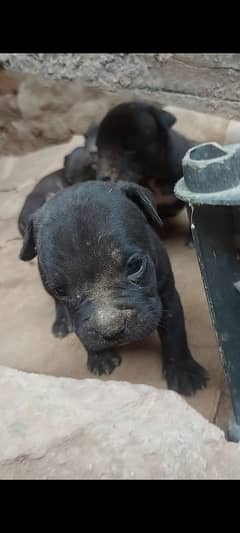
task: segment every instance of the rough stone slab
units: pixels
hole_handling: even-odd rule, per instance
[[[12,54],[0,54],[0,58],[6,66],[25,72],[38,74],[46,78],[80,80],[115,92],[122,90],[134,92],[138,91],[145,95],[156,96],[164,103],[183,106],[205,112],[215,111],[221,115],[232,119],[240,118],[239,84],[240,76],[240,54],[201,54],[159,53],[79,54],[21,54],[16,53]]]
[[[240,479],[240,446],[226,442],[222,432],[203,418],[190,407],[174,392],[162,391],[143,385],[132,385],[128,383],[102,382],[94,379],[81,381],[32,375],[0,367],[0,479],[7,479]]]
[[[63,64],[59,54],[44,54],[44,62],[39,61],[40,71],[46,67],[48,60],[60,73],[63,66],[67,70],[74,64],[74,76],[81,77],[72,81],[47,79],[29,74],[22,74],[22,79],[12,71],[2,70],[0,74],[0,153],[5,154],[21,154],[41,148],[45,145],[68,141],[73,134],[82,134],[93,120],[99,121],[112,105],[134,98],[144,99],[164,105],[179,106],[188,109],[175,109],[178,120],[176,128],[197,142],[213,141],[224,142],[224,132],[228,129],[229,142],[240,140],[238,122],[228,126],[229,119],[220,117],[239,118],[239,98],[228,100],[229,90],[225,91],[223,96],[216,96],[222,89],[223,79],[230,80],[231,87],[235,86],[231,77],[238,79],[236,86],[238,91],[240,71],[236,68],[225,69],[217,59],[209,58],[210,68],[201,63],[201,58],[195,58],[196,68],[192,57],[187,58],[177,54],[100,54],[65,54]],[[203,86],[199,89],[199,79],[196,84],[196,69],[203,70]],[[17,90],[12,93],[12,80],[16,77]],[[176,84],[183,83],[182,91],[174,88]],[[10,54],[12,58],[23,60],[16,54]],[[34,61],[38,62],[40,55],[36,54]],[[209,115],[206,111],[214,113],[214,117]],[[27,62],[33,59],[30,53]],[[221,62],[224,64],[224,53]],[[186,79],[190,85],[186,86]],[[236,58],[232,57],[234,64]]]

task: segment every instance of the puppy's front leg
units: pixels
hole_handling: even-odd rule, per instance
[[[185,325],[184,315],[179,296],[174,286],[171,282],[161,297],[163,306],[163,314],[161,322],[158,329],[162,343],[164,370],[164,376],[166,377],[168,388],[174,390],[179,393],[188,396],[192,395],[199,389],[206,387],[208,378],[206,370],[194,360],[188,346]]]
[[[108,351],[94,352],[88,351],[88,357],[87,366],[90,372],[96,375],[111,374],[115,368],[121,364],[121,358],[119,354],[114,350],[106,350]]]
[[[72,330],[72,326],[71,322],[70,317],[66,308],[61,302],[60,304],[57,300],[53,300],[55,301],[56,311],[56,318],[54,323],[52,327],[52,333],[57,337],[64,337],[69,334]]]

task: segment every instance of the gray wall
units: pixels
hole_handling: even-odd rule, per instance
[[[229,118],[240,119],[240,54],[134,54],[19,54],[0,54],[0,58],[6,65],[16,70],[40,74],[44,77],[70,79],[82,79],[94,85],[113,91],[120,89],[132,89],[137,93],[156,95],[156,91],[163,104],[173,104],[200,111],[213,112]]]

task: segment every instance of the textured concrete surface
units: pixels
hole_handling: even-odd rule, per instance
[[[163,105],[165,102],[160,93],[149,94],[140,91],[137,97],[132,90],[118,90],[112,93],[102,88],[96,88],[79,79],[72,81],[47,79],[24,73],[16,73],[9,70],[0,70],[0,155],[6,155],[11,154],[20,155],[49,145],[69,141],[74,134],[83,134],[91,121],[98,122],[112,106],[124,101],[134,98],[140,98]],[[220,116],[196,111],[197,107],[192,110],[171,105],[166,108],[175,115],[177,119],[174,128],[193,140],[197,142],[215,141],[222,143],[240,142],[240,122],[236,120],[230,120]]]
[[[215,426],[209,423],[174,392],[163,391],[144,385],[133,385],[124,382],[118,383],[111,381],[104,383],[99,380],[74,380],[32,375],[0,367],[0,479],[175,479],[240,479],[240,445],[226,443],[223,433]]]
[[[61,54],[47,54],[43,53],[35,54],[14,54],[0,54],[0,59],[5,65],[22,72],[34,73],[48,78],[65,79],[79,79],[111,91],[125,90],[160,98],[163,104],[176,105],[204,112],[213,112],[231,119],[240,119],[240,54],[208,53],[187,54],[175,53],[151,53],[139,54],[135,53],[103,54],[75,54],[71,53]]]

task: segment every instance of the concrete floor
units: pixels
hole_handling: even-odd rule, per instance
[[[38,179],[62,165],[63,157],[82,141],[76,136],[70,143],[47,148],[19,158],[9,157],[0,159],[0,259],[1,269],[0,292],[0,335],[1,339],[0,364],[31,372],[70,377],[80,379],[92,377],[86,366],[86,354],[78,339],[73,334],[62,340],[52,337],[51,328],[54,317],[54,308],[51,300],[42,287],[35,260],[30,263],[23,263],[18,258],[21,242],[16,225],[16,219],[25,197]],[[230,407],[230,401],[224,383],[224,379],[214,333],[211,323],[195,252],[185,246],[187,227],[186,213],[182,213],[180,217],[171,222],[165,231],[163,237],[171,259],[177,287],[181,296],[186,319],[186,324],[190,347],[195,358],[209,371],[210,379],[207,389],[197,393],[195,397],[187,400],[192,406],[209,420],[215,422],[224,430]],[[159,388],[167,388],[162,375],[160,344],[157,337],[153,336],[141,343],[122,350],[123,358],[122,365],[107,379],[149,384]]]

